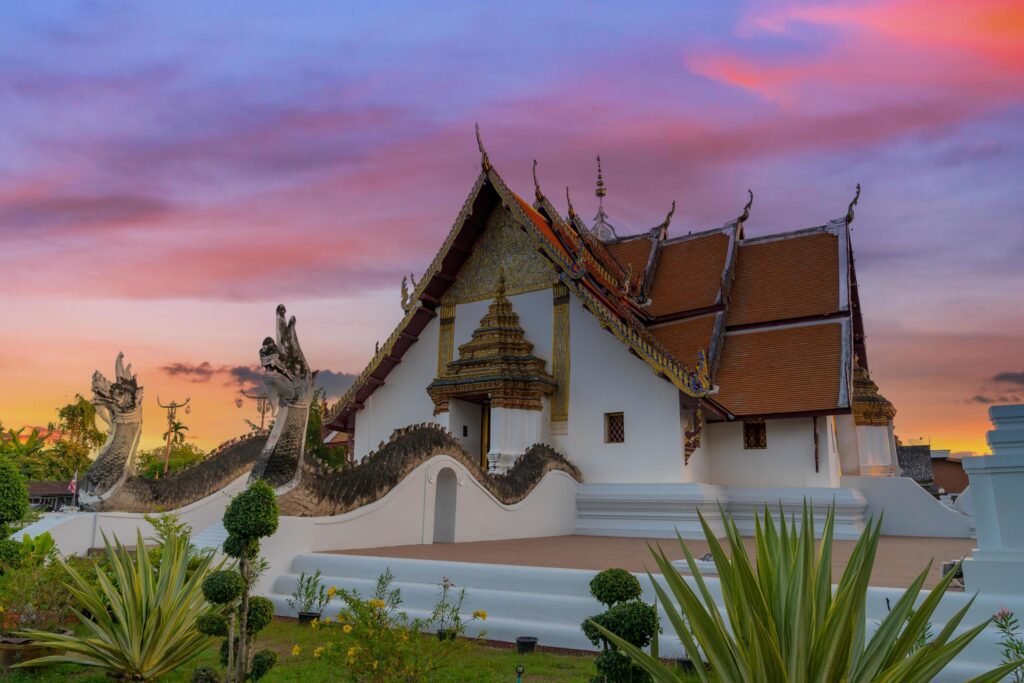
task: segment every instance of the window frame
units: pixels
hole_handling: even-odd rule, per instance
[[[611,412],[604,413],[604,444],[620,444],[625,442],[625,426],[624,411]],[[618,432],[619,439],[613,439],[613,426],[612,421],[616,419],[619,421]]]
[[[767,429],[765,420],[743,420],[743,450],[767,450]],[[756,427],[760,432],[760,438],[751,438],[751,433]]]

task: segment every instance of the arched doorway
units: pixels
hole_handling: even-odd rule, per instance
[[[457,482],[455,473],[451,468],[445,468],[438,472],[435,495],[434,524],[433,543],[449,543],[454,542],[456,513]]]

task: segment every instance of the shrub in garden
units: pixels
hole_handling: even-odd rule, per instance
[[[580,624],[584,634],[595,646],[600,645],[603,650],[594,662],[599,674],[593,680],[612,683],[650,681],[649,675],[642,668],[633,664],[629,658],[610,642],[604,631],[615,634],[637,648],[644,648],[651,644],[659,629],[657,612],[653,606],[640,600],[642,589],[637,578],[624,569],[614,568],[599,572],[590,582],[591,595],[608,608],[604,613],[594,616]]]
[[[318,568],[313,575],[308,575],[304,572],[301,573],[291,596],[286,603],[300,615],[321,614],[324,608],[331,598],[326,587],[321,583],[321,572]]]
[[[329,633],[332,637],[327,644],[312,651],[315,658],[331,658],[337,661],[347,680],[352,680],[369,683],[389,683],[395,681],[410,681],[433,680],[436,673],[447,666],[451,656],[466,645],[460,641],[442,641],[422,633],[430,621],[412,619],[399,609],[402,601],[399,589],[391,587],[394,578],[389,569],[378,578],[372,597],[364,598],[357,591],[341,589],[336,592],[345,605],[337,618],[314,622],[313,626]],[[302,653],[297,645],[292,653],[297,656]]]
[[[220,620],[214,616],[204,617],[200,626],[206,634],[225,638],[221,648],[222,662],[227,669],[227,683],[261,679],[276,663],[276,654],[269,650],[250,654],[252,642],[256,634],[270,623],[273,616],[273,605],[268,599],[249,595],[263,564],[257,561],[261,538],[272,535],[278,527],[278,506],[273,490],[267,483],[261,480],[250,485],[248,489],[234,498],[226,509],[223,522],[229,535],[224,544],[224,552],[238,561],[237,569],[225,570],[210,575],[203,584],[203,591],[209,601],[223,607],[226,617]]]
[[[970,606],[970,601],[948,619],[942,630],[923,646],[918,643],[956,572],[947,573],[927,595],[918,601],[930,565],[918,576],[870,636],[866,636],[866,597],[882,523],[868,523],[834,591],[831,572],[834,508],[828,511],[819,546],[814,539],[813,514],[805,504],[799,530],[795,519],[788,524],[780,511],[777,523],[768,510],[755,520],[756,562],[750,560],[740,533],[731,516],[721,511],[726,537],[725,548],[701,515],[700,520],[717,569],[725,610],[718,608],[686,544],[681,541],[694,585],[682,578],[663,551],[651,549],[665,585],[651,578],[659,598],[690,660],[709,663],[710,671],[699,665],[694,670],[700,681],[813,681],[823,683],[886,681],[905,683],[925,683],[932,680],[988,625],[988,621],[955,635]],[[690,680],[610,630],[596,623],[594,627],[658,681]],[[973,680],[998,682],[1022,663],[1015,659]]]
[[[28,512],[29,507],[27,486],[24,478],[16,466],[7,458],[1,458],[0,463],[0,535],[6,537],[10,532],[12,525],[22,520]]]
[[[1019,622],[1013,612],[1004,607],[993,616],[992,621],[1001,634],[1000,644],[1003,663],[1017,662],[1021,664],[1012,671],[1013,683],[1024,683],[1024,643],[1019,632],[1020,627]]]
[[[82,623],[86,629],[80,634],[62,634],[28,629],[18,633],[62,654],[47,656],[18,665],[31,667],[45,664],[70,662],[105,669],[114,677],[136,680],[155,680],[185,665],[210,644],[210,638],[197,629],[199,616],[210,610],[200,587],[210,569],[212,558],[204,554],[197,570],[189,574],[188,539],[181,537],[170,538],[162,549],[162,560],[158,569],[153,566],[147,552],[129,552],[115,539],[115,547],[104,537],[108,565],[114,581],[100,575],[95,583],[91,575],[105,570],[90,564],[90,572],[84,574],[63,559],[58,560],[67,581],[63,589],[55,592],[71,595],[92,618]],[[144,539],[140,530],[137,534],[136,548],[144,548]]]
[[[452,639],[465,633],[467,621],[463,619],[461,612],[466,595],[466,588],[461,588],[455,592],[456,585],[445,576],[439,586],[441,590],[439,599],[428,621],[430,625],[436,626],[439,637]],[[473,612],[471,617],[468,621],[474,621],[478,619],[486,620],[486,611],[479,610]],[[483,637],[485,633],[481,632],[478,637]]]

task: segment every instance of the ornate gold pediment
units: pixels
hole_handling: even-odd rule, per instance
[[[506,295],[513,295],[550,288],[558,279],[557,273],[551,263],[539,252],[535,239],[525,231],[506,207],[499,205],[488,217],[484,231],[473,246],[473,250],[457,274],[456,279],[442,298],[443,303],[461,304],[493,298],[498,286],[499,277],[504,273]]]

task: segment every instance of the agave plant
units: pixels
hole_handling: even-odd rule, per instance
[[[19,633],[41,645],[66,653],[31,660],[17,666],[29,667],[53,663],[72,663],[106,669],[111,674],[131,680],[153,680],[184,665],[209,645],[213,640],[196,629],[196,618],[210,610],[201,588],[202,581],[211,570],[212,555],[203,555],[189,572],[188,538],[179,535],[166,539],[158,569],[154,569],[144,545],[142,533],[138,530],[136,548],[140,550],[132,555],[116,538],[114,547],[104,535],[104,540],[111,575],[96,568],[96,583],[61,560],[70,580],[66,586],[92,618],[77,613],[87,633],[78,635],[29,630]]]
[[[950,571],[915,608],[930,566],[920,573],[869,638],[867,633],[866,597],[882,523],[868,522],[837,585],[833,587],[831,570],[834,508],[827,513],[820,544],[815,548],[813,515],[805,503],[799,530],[794,518],[788,526],[780,509],[778,525],[766,508],[762,527],[760,516],[755,518],[756,561],[752,564],[733,518],[722,511],[726,535],[724,548],[701,515],[701,522],[718,574],[725,613],[724,617],[684,541],[679,537],[695,588],[680,576],[662,550],[650,548],[667,588],[648,574],[670,622],[691,661],[708,663],[695,669],[700,681],[750,682],[928,683],[988,625],[987,621],[953,637],[974,598],[950,618],[938,634],[923,644],[931,617],[955,574]],[[692,680],[614,634],[596,624],[596,628],[657,681]],[[1023,662],[1012,662],[976,678],[974,682],[998,681]]]

